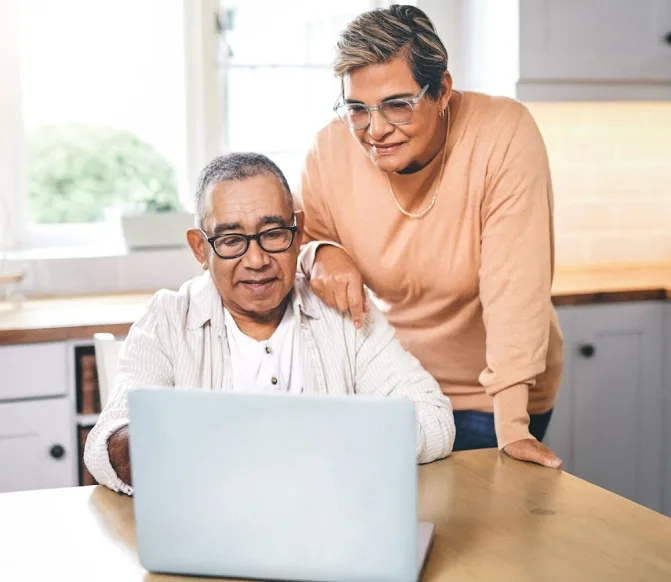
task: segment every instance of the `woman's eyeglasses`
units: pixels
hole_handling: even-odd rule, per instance
[[[402,125],[410,123],[413,116],[415,105],[422,99],[429,87],[429,84],[425,85],[417,96],[411,99],[406,99],[396,98],[387,100],[375,106],[370,106],[360,103],[342,103],[340,100],[335,104],[334,109],[341,121],[350,128],[358,130],[367,128],[370,124],[373,112],[378,111],[391,125]]]

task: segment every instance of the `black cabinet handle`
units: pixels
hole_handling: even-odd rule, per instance
[[[590,344],[585,344],[581,346],[580,346],[579,350],[581,355],[586,358],[592,358],[595,354],[595,350],[596,352],[594,345]]]
[[[664,37],[665,42],[670,45],[671,45],[671,31],[669,31]]]
[[[65,449],[61,445],[57,444],[51,447],[50,452],[51,457],[55,459],[59,459],[63,457],[65,453]]]

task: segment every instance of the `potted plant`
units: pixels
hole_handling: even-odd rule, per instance
[[[177,198],[172,196],[157,194],[151,197],[132,201],[121,214],[120,218],[123,235],[127,248],[132,250],[154,248],[165,248],[185,246],[186,240],[185,231],[194,225],[194,214],[183,210]]]
[[[186,244],[185,230],[193,225],[193,215],[181,209],[175,170],[172,163],[155,147],[130,131],[108,126],[76,123],[39,125],[30,132],[28,142],[29,169],[28,184],[31,217],[37,223],[82,223],[113,219],[119,222],[128,249],[182,246]]]

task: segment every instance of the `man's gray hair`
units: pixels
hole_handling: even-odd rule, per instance
[[[205,207],[206,194],[211,186],[220,182],[231,181],[239,181],[262,175],[274,176],[280,183],[285,194],[286,201],[293,213],[295,209],[293,196],[285,176],[279,167],[269,158],[261,154],[249,152],[237,152],[215,158],[209,162],[200,173],[196,195],[196,217],[197,225],[201,227],[207,211]]]

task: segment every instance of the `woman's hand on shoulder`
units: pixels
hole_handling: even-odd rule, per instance
[[[504,452],[514,459],[535,463],[550,468],[560,469],[562,465],[561,459],[550,449],[541,443],[534,439],[524,439],[509,444],[503,448]]]
[[[310,276],[310,283],[312,291],[326,304],[344,314],[349,312],[357,330],[362,327],[367,309],[366,300],[362,277],[354,262],[345,250],[336,246],[330,245],[323,245],[317,251]]]

